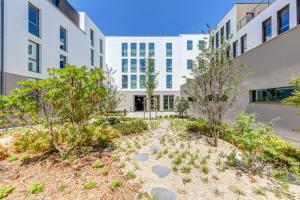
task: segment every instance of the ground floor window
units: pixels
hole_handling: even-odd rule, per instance
[[[174,109],[174,96],[164,96],[164,111],[173,111]]]
[[[64,68],[67,63],[67,59],[66,56],[60,55],[60,68]]]
[[[160,96],[153,96],[151,100],[151,110],[155,110],[159,111],[160,109]]]
[[[40,49],[39,48],[39,44],[35,43],[31,41],[29,41],[28,44],[28,69],[29,71],[38,73],[40,72],[39,59],[39,53]]]
[[[254,90],[250,91],[249,96],[250,102],[280,102],[285,99],[291,96],[294,91],[295,91],[295,87],[282,87],[280,88],[262,89],[258,90]]]

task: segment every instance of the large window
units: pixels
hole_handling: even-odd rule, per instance
[[[269,40],[270,38],[271,40],[272,34],[272,18],[270,18],[268,19],[262,23],[263,35],[263,42],[265,42]]]
[[[187,60],[187,68],[188,70],[192,70],[193,66],[193,60]]]
[[[148,63],[149,62],[150,73],[154,73],[155,71],[155,60],[153,59],[149,59]]]
[[[135,43],[131,43],[131,55],[132,57],[136,57],[137,55],[137,44]]]
[[[62,55],[60,55],[60,68],[64,68],[67,63],[67,59],[66,56]]]
[[[146,72],[146,60],[144,59],[140,59],[140,73],[142,73]]]
[[[60,27],[60,49],[66,51],[67,51],[67,33],[66,29],[65,29],[62,27]]]
[[[233,44],[233,57],[235,58],[238,54],[238,41],[235,41]]]
[[[122,89],[127,89],[128,87],[128,75],[122,75]]]
[[[216,48],[219,48],[220,43],[219,40],[220,36],[219,38],[219,32],[217,32],[215,36]]]
[[[230,37],[231,31],[231,21],[230,20],[226,22],[226,39],[227,41]]]
[[[92,48],[90,51],[90,60],[91,66],[94,66],[94,51]]]
[[[132,73],[136,73],[137,71],[137,60],[135,59],[131,59],[131,71]]]
[[[172,57],[172,43],[166,43],[166,56],[168,57]]]
[[[146,55],[146,44],[144,43],[140,43],[140,57],[145,57]]]
[[[146,79],[146,76],[144,75],[140,75],[140,89],[145,89],[146,87],[145,83]]]
[[[221,28],[221,44],[225,43],[224,42],[225,37],[225,33],[224,26]]]
[[[165,96],[163,97],[164,103],[164,111],[173,111],[174,109],[174,96]]]
[[[127,57],[128,55],[128,44],[126,43],[122,43],[122,55],[123,57]]]
[[[173,84],[172,83],[172,75],[167,75],[166,78],[166,88],[168,89],[172,89]]]
[[[187,43],[187,49],[188,51],[193,50],[193,41],[192,40],[188,40]]]
[[[244,54],[247,50],[247,35],[245,35],[241,37],[241,54]]]
[[[100,41],[100,53],[103,53],[103,40],[102,39],[98,40]]]
[[[154,57],[155,55],[155,44],[153,43],[149,43],[149,57]]]
[[[291,96],[295,90],[295,87],[283,87],[279,88],[275,88],[267,89],[256,90],[250,91],[249,96],[250,102],[281,102],[282,100]]]
[[[289,30],[289,5],[287,6],[278,12],[278,34],[280,34]]]
[[[31,41],[29,41],[28,44],[28,69],[29,71],[38,73],[40,72],[39,63],[39,46],[38,44]]]
[[[123,73],[127,73],[128,71],[128,59],[122,59],[122,71]]]
[[[137,89],[137,75],[131,75],[131,89]]]
[[[166,72],[172,72],[173,64],[173,60],[171,59],[167,59],[166,62]]]
[[[39,25],[39,9],[36,8],[36,7],[29,3],[28,13],[29,17],[28,15],[29,23],[29,33],[30,33],[38,37],[40,36]]]
[[[94,31],[92,30],[90,30],[90,38],[91,46],[94,46]]]

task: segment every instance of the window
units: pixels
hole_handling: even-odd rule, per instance
[[[166,56],[168,57],[172,57],[172,43],[166,43]]]
[[[227,41],[230,37],[231,31],[231,21],[230,20],[226,22],[226,39]]]
[[[199,42],[198,46],[200,50],[204,49],[206,45],[205,41],[203,40],[199,40]]]
[[[148,64],[150,69],[150,73],[154,73],[155,71],[155,60],[153,59],[149,59],[148,63],[149,62],[149,64]]]
[[[172,75],[167,75],[166,78],[166,88],[168,89],[172,89]]]
[[[152,96],[151,101],[151,110],[158,110],[159,112],[160,108],[160,96],[158,95],[154,95],[156,96]]]
[[[122,71],[123,73],[127,73],[128,71],[128,59],[122,59]]]
[[[278,12],[278,34],[284,33],[285,32],[289,30],[289,5],[287,6]]]
[[[163,97],[164,103],[164,111],[173,111],[174,109],[174,96],[165,96]]]
[[[94,66],[94,51],[92,48],[90,51],[90,60],[91,66]]]
[[[153,43],[149,43],[149,57],[154,57],[155,55],[155,44]]]
[[[140,72],[142,73],[146,72],[146,60],[144,59],[140,59]]]
[[[94,46],[94,31],[92,30],[90,30],[90,36],[91,46]]]
[[[238,41],[235,41],[233,44],[233,57],[235,58],[237,56],[238,52]]]
[[[215,47],[215,41],[214,37],[211,37],[211,46],[213,50]]]
[[[145,57],[146,55],[146,44],[144,43],[140,43],[140,57]]]
[[[193,41],[189,40],[187,42],[187,50],[193,50]]]
[[[67,33],[66,29],[65,29],[62,27],[60,27],[60,49],[66,51],[67,51]]]
[[[187,60],[187,68],[188,70],[192,70],[193,66],[193,60]]]
[[[66,56],[60,55],[60,68],[64,68],[67,63],[67,59]]]
[[[137,60],[135,59],[131,59],[131,71],[132,73],[136,73],[137,71]]]
[[[241,54],[244,54],[247,50],[247,35],[244,35],[241,39]]]
[[[267,89],[256,90],[250,91],[249,96],[250,102],[281,102],[282,100],[291,96],[295,90],[295,87],[283,87],[279,88],[275,88]]]
[[[40,72],[39,65],[39,46],[38,44],[31,41],[29,41],[28,44],[28,69],[29,71],[38,73]]]
[[[144,75],[140,75],[140,89],[145,89],[146,87],[145,83],[146,79],[146,76]]]
[[[224,38],[225,36],[224,33],[225,35],[224,25],[221,29],[221,44],[225,43],[224,42]]]
[[[58,6],[59,4],[59,0],[51,0],[51,2],[53,5]]]
[[[167,59],[166,62],[166,72],[172,72],[173,64],[173,63],[172,59]]]
[[[262,27],[263,31],[262,30],[263,34],[262,32],[263,36],[263,42],[265,42],[269,40],[272,36],[272,21],[270,17],[269,19],[268,19],[262,23]]]
[[[103,56],[100,56],[100,68],[103,68],[104,66],[103,60]]]
[[[38,37],[39,37],[39,9],[36,8],[36,7],[29,3],[29,8],[28,12],[29,16],[29,33],[30,33]]]
[[[122,75],[122,89],[127,89],[128,87],[128,75]]]
[[[137,55],[137,44],[135,43],[131,43],[131,55],[132,57],[136,57]]]
[[[216,48],[219,48],[219,32],[217,32],[215,36],[216,46]]]
[[[298,21],[297,19],[299,25],[300,23],[300,0],[297,0],[297,17]]]
[[[103,41],[104,40],[100,39],[100,52],[102,55],[103,51]]]
[[[135,75],[131,75],[131,89],[137,89],[137,76]]]
[[[122,55],[123,57],[127,57],[128,55],[128,44],[126,43],[122,43]]]

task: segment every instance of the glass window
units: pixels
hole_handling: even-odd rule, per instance
[[[60,55],[60,68],[64,68],[67,63],[67,59],[66,56]]]
[[[145,83],[146,79],[146,76],[144,75],[140,75],[140,89],[145,89],[146,87]]]
[[[219,48],[219,32],[217,32],[215,36],[216,46],[216,48]]]
[[[36,7],[29,3],[28,13],[29,17],[28,20],[29,18],[29,33],[30,33],[38,37],[39,37],[39,9],[36,8]]]
[[[164,103],[164,111],[173,111],[174,109],[174,96],[165,96],[163,97]]]
[[[131,75],[131,89],[137,89],[137,75]]]
[[[173,60],[171,59],[167,59],[166,62],[166,71],[168,72],[172,72],[173,64]]]
[[[100,39],[100,53],[103,53],[103,41],[104,40]]]
[[[126,43],[122,43],[122,55],[123,57],[127,57],[128,55],[128,44]]]
[[[226,39],[228,40],[230,38],[231,30],[231,21],[229,21],[231,20],[227,21],[226,26]]]
[[[145,57],[146,55],[146,44],[144,43],[140,43],[140,57]]]
[[[131,43],[131,55],[132,57],[136,57],[137,55],[137,44],[135,43]]]
[[[297,0],[297,14],[298,24],[300,24],[300,0]]]
[[[275,88],[267,89],[256,90],[250,91],[250,101],[253,102],[280,102],[285,99],[291,96],[295,90],[295,87],[283,87],[279,88]]]
[[[166,43],[166,56],[168,57],[172,57],[172,43]]]
[[[241,39],[241,54],[244,54],[247,50],[247,35],[244,35]]]
[[[103,56],[100,56],[100,67],[103,68],[104,66],[103,60]]]
[[[66,29],[65,29],[62,27],[60,27],[60,49],[66,51],[67,49],[67,33]]]
[[[58,6],[59,2],[59,0],[51,0],[51,3],[56,6]]]
[[[193,60],[187,60],[187,69],[189,70],[193,69]]]
[[[122,87],[123,89],[127,89],[128,87],[128,75],[122,75]]]
[[[270,17],[269,19],[268,19],[262,23],[263,31],[263,42],[265,42],[269,40],[270,38],[271,40],[272,34],[272,21]]]
[[[94,46],[94,31],[92,30],[90,30],[90,36],[91,46]]]
[[[140,72],[142,73],[146,72],[146,60],[144,59],[140,59]]]
[[[278,12],[278,34],[280,34],[289,30],[289,5],[287,6]]]
[[[149,57],[154,57],[155,55],[155,44],[153,43],[149,43]]]
[[[122,59],[122,71],[123,73],[127,73],[128,71],[128,59]]]
[[[38,44],[31,41],[29,41],[28,44],[28,69],[29,71],[38,73],[40,72],[39,65],[39,46]]]
[[[235,41],[233,44],[233,57],[235,58],[237,56],[238,50],[238,41]]]
[[[187,50],[193,50],[193,41],[189,40],[187,42]]]
[[[213,50],[215,47],[215,41],[214,37],[211,37],[211,46]]]
[[[91,66],[94,66],[94,51],[92,48],[90,51],[90,60]]]
[[[224,38],[225,36],[224,33],[225,35],[224,25],[221,29],[221,44],[225,43],[224,42]]]
[[[149,62],[150,73],[154,73],[155,71],[155,60],[153,59],[149,59],[148,63]]]
[[[137,60],[135,59],[131,59],[131,71],[132,73],[136,73],[137,71]]]
[[[205,48],[206,44],[204,40],[199,40],[199,44],[198,45],[200,50]]]
[[[167,75],[166,78],[166,88],[168,89],[172,89],[172,75]]]

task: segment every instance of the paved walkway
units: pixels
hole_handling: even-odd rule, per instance
[[[126,116],[130,117],[143,118],[144,118],[144,112],[131,112]],[[162,117],[166,116],[175,115],[177,114],[174,112],[157,112],[157,116],[164,116]],[[156,112],[151,112],[152,117],[156,117]],[[149,112],[146,112],[146,116],[148,119],[149,113]]]

